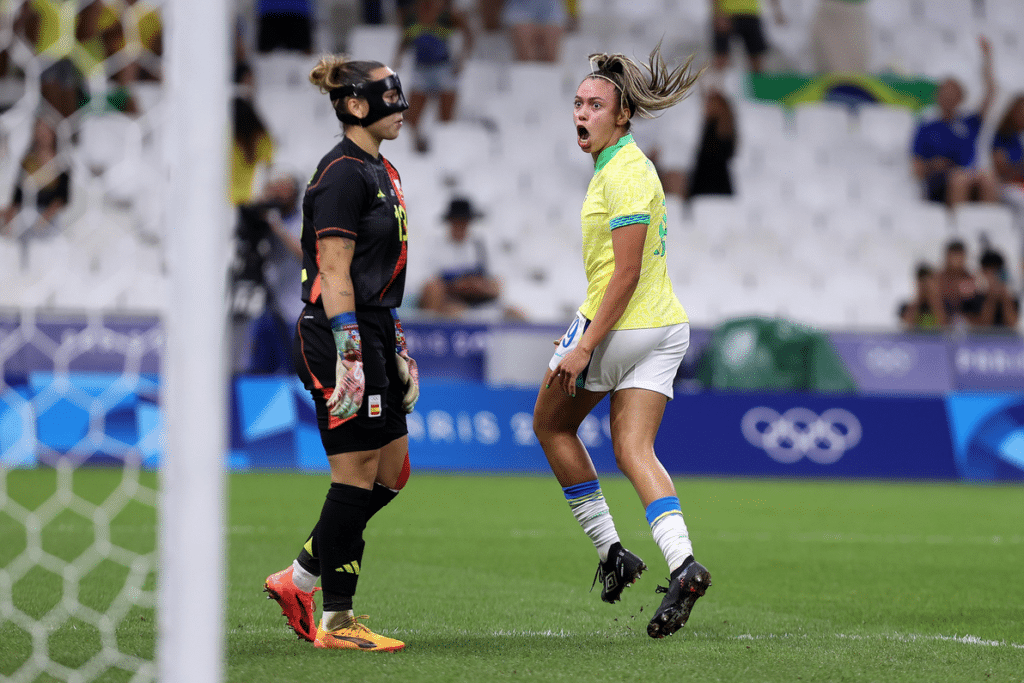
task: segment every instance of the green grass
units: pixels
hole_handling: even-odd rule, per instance
[[[370,627],[408,642],[405,651],[393,654],[318,651],[290,634],[278,609],[260,591],[265,576],[289,564],[316,519],[327,485],[326,477],[277,473],[230,476],[226,678],[231,681],[542,681],[1024,681],[1024,487],[705,479],[676,482],[698,557],[712,572],[714,586],[696,607],[687,627],[671,638],[654,642],[644,633],[647,619],[659,600],[653,589],[667,574],[636,497],[625,479],[605,476],[602,483],[624,542],[653,568],[612,607],[589,591],[597,556],[569,512],[556,482],[550,477],[471,477],[414,475],[403,494],[370,523],[356,610],[371,615]],[[151,658],[154,646],[152,612],[139,608],[117,628],[122,650]],[[52,472],[8,472],[7,493],[25,507],[37,506],[54,486]],[[87,630],[66,627],[50,637],[54,653],[70,666],[89,658],[97,640]],[[57,602],[53,577],[41,571],[42,578],[14,590],[14,604],[40,618]],[[8,621],[0,624],[0,677],[9,675],[27,658],[30,640]],[[42,534],[49,552],[80,552],[85,523],[70,515]],[[75,477],[79,495],[100,501],[113,487],[114,472],[83,471]],[[0,566],[6,566],[24,545],[24,530],[0,513]],[[144,550],[154,534],[136,516],[115,519],[113,535]],[[101,607],[104,593],[101,575],[88,598]]]

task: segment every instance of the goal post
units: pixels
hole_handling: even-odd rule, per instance
[[[176,0],[164,6],[168,9],[169,50],[166,74],[170,108],[169,160],[165,226],[171,293],[165,324],[167,336],[164,377],[165,451],[160,476],[158,614],[158,672],[160,681],[217,682],[224,678],[224,507],[227,421],[226,268],[231,220],[227,199],[227,156],[230,134],[228,115],[230,72],[230,10],[228,0]]]

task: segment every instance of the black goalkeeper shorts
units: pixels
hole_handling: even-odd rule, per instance
[[[328,413],[327,402],[334,390],[337,356],[333,334],[324,310],[320,306],[307,305],[298,320],[293,352],[298,375],[313,397],[322,443],[328,455],[377,449],[407,434],[406,414],[402,406],[404,386],[399,377],[395,356],[395,338],[394,321],[389,308],[357,309],[356,314],[361,339],[365,381],[363,403],[354,417],[344,422]]]

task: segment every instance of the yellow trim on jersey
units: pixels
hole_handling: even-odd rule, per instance
[[[684,309],[675,295],[668,276],[665,256],[667,231],[664,191],[653,166],[628,134],[599,155],[581,212],[584,266],[588,281],[587,298],[579,310],[589,319],[593,320],[603,298],[615,266],[612,244],[612,230],[631,224],[647,224],[647,229],[639,282],[627,307],[612,329],[637,329],[669,326],[689,321]]]

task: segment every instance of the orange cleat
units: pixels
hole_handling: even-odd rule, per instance
[[[304,592],[295,586],[293,579],[293,566],[271,575],[266,579],[264,586],[264,592],[268,593],[268,599],[276,600],[282,609],[282,613],[287,619],[288,625],[293,629],[300,639],[313,642],[316,636],[314,593],[321,589],[315,587],[311,592]]]
[[[400,650],[406,646],[404,642],[374,633],[366,626],[354,619],[368,619],[367,615],[355,617],[350,624],[332,631],[325,631],[322,622],[316,633],[314,643],[315,647],[325,649],[351,649],[365,651],[381,651],[388,652]]]

